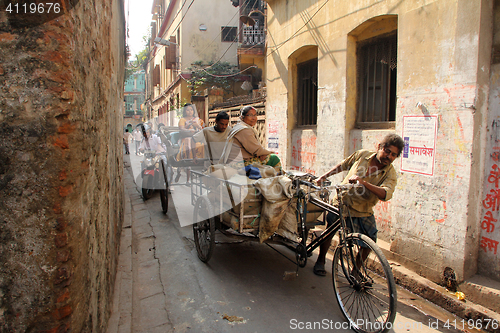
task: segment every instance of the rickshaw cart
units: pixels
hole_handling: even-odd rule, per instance
[[[215,245],[215,231],[219,231],[226,236],[236,239],[247,241],[260,241],[268,245],[273,244],[285,246],[294,252],[296,257],[294,261],[284,255],[288,259],[300,267],[305,267],[307,259],[312,253],[307,253],[305,244],[309,230],[316,225],[325,223],[315,219],[325,210],[311,203],[306,203],[300,215],[304,217],[298,225],[298,239],[291,239],[275,233],[265,240],[259,239],[259,226],[255,227],[250,226],[245,221],[259,219],[260,214],[246,212],[246,206],[261,201],[263,198],[254,198],[250,195],[245,195],[251,191],[257,191],[252,183],[243,184],[228,180],[218,178],[195,171],[191,171],[191,202],[194,207],[193,219],[194,237],[199,259],[204,262],[208,262],[212,256]]]
[[[374,241],[362,234],[351,232],[351,218],[348,210],[342,200],[342,192],[354,190],[363,190],[362,185],[348,184],[320,187],[311,182],[315,177],[306,173],[295,172],[287,175],[293,182],[294,194],[292,200],[296,200],[296,206],[288,206],[295,211],[298,237],[294,239],[275,233],[265,239],[259,238],[259,228],[249,228],[244,221],[257,218],[259,214],[245,214],[245,205],[251,205],[253,199],[244,198],[246,191],[253,190],[254,184],[242,184],[200,173],[192,170],[191,201],[194,206],[193,221],[194,239],[199,259],[206,263],[211,258],[215,245],[215,230],[229,237],[247,241],[261,241],[297,265],[297,272],[288,272],[297,275],[298,267],[305,267],[307,262],[313,251],[322,244],[331,236],[338,234],[338,243],[335,249],[332,266],[333,286],[337,302],[350,327],[357,332],[383,333],[391,329],[395,318],[397,294],[392,270],[381,250]],[[309,229],[315,225],[318,211],[322,213],[330,212],[337,215],[337,219],[319,236],[313,236],[309,242]],[[283,245],[295,252],[295,262],[275,248],[271,244]],[[329,191],[332,187],[337,191],[338,207],[328,203]],[[359,260],[361,253],[366,247],[371,251],[367,260]],[[229,193],[230,205],[223,200],[224,190]],[[234,196],[242,201],[237,203]],[[313,215],[313,219],[307,217]]]

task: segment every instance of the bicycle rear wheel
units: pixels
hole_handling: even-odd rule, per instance
[[[333,285],[337,301],[344,316],[350,324],[350,328],[357,332],[378,333],[385,332],[392,328],[396,313],[396,302],[397,298],[396,287],[390,266],[379,247],[369,237],[356,233],[348,235],[343,243],[339,245],[335,251],[332,271]],[[362,247],[370,249],[370,254],[364,263],[356,263],[356,258]]]
[[[212,206],[207,196],[200,196],[197,200],[194,208],[193,219],[194,224],[193,225],[194,240],[196,247],[199,259],[205,263],[209,261],[213,253],[215,245],[215,220]]]

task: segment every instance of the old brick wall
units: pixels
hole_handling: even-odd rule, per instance
[[[124,13],[122,0],[64,1],[63,14],[45,22],[7,14],[3,9],[0,13],[0,305],[0,332],[104,332],[109,314],[123,214],[122,156],[124,36]]]

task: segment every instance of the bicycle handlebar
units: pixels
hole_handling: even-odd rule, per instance
[[[318,186],[310,182],[299,179],[299,183],[315,189],[318,190],[326,189],[345,190],[349,190],[353,188],[360,188],[364,185],[358,184],[341,184],[337,185],[323,186],[325,187]]]
[[[299,183],[315,189],[317,190],[321,190],[322,189],[321,187],[314,184],[310,182],[299,179]]]

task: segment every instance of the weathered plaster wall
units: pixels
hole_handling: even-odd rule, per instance
[[[479,172],[477,163],[472,170],[474,140],[480,140],[474,127],[476,112],[478,81],[478,69],[488,70],[489,63],[480,64],[479,31],[482,6],[477,3],[463,1],[449,2],[443,1],[430,4],[401,14],[399,21],[398,59],[410,58],[415,61],[406,62],[398,61],[398,114],[396,132],[402,133],[402,115],[438,115],[438,119],[434,171],[431,177],[403,172],[398,182],[398,190],[393,202],[393,216],[397,224],[392,232],[390,249],[421,265],[421,274],[438,281],[446,266],[453,268],[460,280],[472,274],[466,268],[476,265],[473,259],[478,250],[478,246],[466,246],[470,236],[469,231],[478,223],[477,218],[470,223],[470,218],[475,216],[475,205],[469,205],[473,199],[463,193],[469,193],[473,174]],[[426,29],[414,29],[416,23]],[[418,55],[422,60],[414,59],[413,55]]]
[[[238,64],[236,53],[237,43],[221,42],[221,26],[228,26],[237,27],[239,24],[239,8],[233,7],[230,1],[218,0],[214,1],[206,1],[194,2],[182,24],[181,35],[181,42],[189,47],[183,49],[182,58],[182,71],[185,71],[194,61],[215,62],[221,59],[222,63],[226,61],[234,65]],[[202,23],[207,27],[207,31],[200,31],[199,27]],[[187,11],[187,6],[184,7],[183,14]]]
[[[478,271],[483,275],[499,279],[500,275],[500,250],[498,246],[500,239],[500,194],[499,180],[500,178],[500,129],[500,59],[498,52],[500,45],[500,3],[496,0],[493,13],[492,64],[489,83],[489,101],[488,106],[489,112],[486,116],[485,127],[484,131],[486,136],[484,172],[484,186],[481,196],[479,197],[481,214],[480,216],[481,228],[479,237],[480,245],[478,267]]]
[[[397,190],[389,203],[381,203],[375,208],[381,238],[391,242],[391,249],[415,264],[414,268],[425,276],[439,282],[445,266],[453,268],[460,279],[474,274],[479,247],[478,230],[480,219],[477,199],[479,192],[470,193],[483,178],[475,176],[482,172],[480,151],[486,143],[481,138],[481,126],[475,126],[488,109],[482,107],[478,94],[483,89],[482,72],[489,72],[489,63],[481,54],[489,51],[485,42],[491,34],[480,20],[486,20],[491,1],[440,0],[430,1],[330,1],[325,3],[313,1],[291,2],[276,0],[268,2],[268,93],[267,118],[276,119],[288,114],[286,125],[280,129],[280,153],[291,168],[294,143],[313,129],[300,129],[295,126],[293,98],[295,91],[292,78],[295,69],[289,59],[305,45],[315,45],[318,49],[318,119],[316,129],[316,156],[313,168],[320,175],[356,149],[375,149],[377,142],[387,133],[403,134],[403,115],[438,115],[434,173],[430,176],[400,172],[401,158],[394,163],[399,175]],[[356,115],[356,39],[363,35],[373,35],[390,28],[394,23],[397,28],[398,38],[397,103],[395,129],[371,130],[354,128]],[[396,21],[386,20],[384,25],[376,22],[382,15],[396,17]],[[341,181],[340,174],[332,180]],[[357,30],[364,23],[363,31]]]
[[[0,13],[0,177],[0,327],[2,332],[104,332],[109,314],[112,288],[115,276],[123,207],[122,156],[124,46],[124,12],[122,1],[80,0],[73,9],[66,1],[65,14],[41,24],[25,26],[22,20],[15,24],[6,15],[5,10]]]

